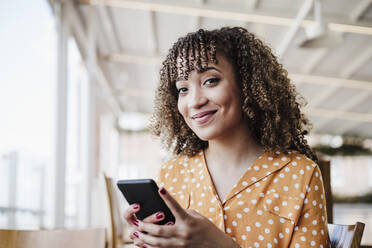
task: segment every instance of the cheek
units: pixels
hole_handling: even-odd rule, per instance
[[[186,111],[184,103],[183,104],[182,100],[179,99],[177,103],[177,107],[180,114],[185,118],[185,111]]]

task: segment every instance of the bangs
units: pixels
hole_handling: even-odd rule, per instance
[[[174,61],[170,61],[173,69],[172,81],[187,80],[190,72],[195,70],[199,73],[205,71],[209,63],[218,63],[216,56],[216,44],[215,40],[211,38],[210,32],[204,30],[200,30],[194,33],[189,33],[187,36],[180,39],[176,42],[172,48]]]

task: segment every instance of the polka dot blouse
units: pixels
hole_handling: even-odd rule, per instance
[[[159,187],[165,187],[185,209],[194,209],[206,217],[220,229],[229,235],[242,247],[328,247],[329,241],[327,228],[325,198],[321,173],[318,165],[303,155],[296,152],[285,154],[279,152],[263,154],[249,167],[223,201],[219,199],[207,168],[203,150],[192,157],[178,156],[168,161],[161,169],[157,179]]]

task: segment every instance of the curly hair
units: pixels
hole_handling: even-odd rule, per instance
[[[310,127],[310,123],[300,111],[301,104],[296,100],[303,100],[295,90],[295,86],[291,83],[287,72],[279,62],[268,46],[245,29],[241,27],[222,27],[224,28],[209,31],[201,29],[178,39],[169,52],[162,65],[160,72],[160,84],[157,89],[155,99],[155,109],[150,124],[150,131],[161,139],[166,148],[170,150],[175,154],[183,154],[192,156],[202,149],[208,148],[208,142],[202,140],[190,129],[177,109],[178,95],[175,82],[181,79],[187,80],[189,73],[194,70],[201,72],[211,63],[218,63],[216,54],[224,56],[232,65],[235,70],[236,78],[241,94],[242,109],[252,134],[258,143],[267,151],[278,150],[285,153],[291,150],[295,150],[305,155],[313,160],[317,161],[316,155],[309,146],[305,137]]]

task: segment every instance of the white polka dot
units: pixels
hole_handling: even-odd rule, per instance
[[[261,223],[259,222],[257,222],[255,223],[256,227],[260,227],[261,225]]]
[[[294,207],[296,210],[300,209],[300,206],[299,205],[295,205]]]
[[[317,221],[315,220],[313,220],[312,224],[315,225],[317,225]]]
[[[272,202],[272,200],[270,199],[268,199],[266,200],[267,204],[271,204]]]
[[[300,247],[299,243],[296,243],[295,246],[295,248],[300,248]]]
[[[313,200],[312,203],[315,207],[317,203],[316,200]]]
[[[311,241],[310,245],[311,243],[311,246],[315,246],[316,242],[315,244],[315,241]]]
[[[266,168],[264,169],[268,168],[268,165],[267,164],[263,164],[262,167],[262,168]]]
[[[246,240],[246,235],[243,235],[241,236],[242,240]]]
[[[308,218],[309,216],[308,212],[307,214],[306,212],[304,215],[305,218]]]
[[[243,201],[239,201],[238,204],[239,205],[243,205],[245,203]]]
[[[274,209],[275,211],[279,211],[279,207],[277,206],[275,206]]]
[[[259,247],[259,243],[257,242],[255,242],[254,245],[255,247]]]
[[[247,213],[247,211],[248,213],[250,209],[248,208],[244,208],[244,210],[243,211]]]
[[[282,161],[286,161],[287,159],[287,157],[282,157],[281,159]]]
[[[265,232],[266,234],[270,233],[270,229],[269,228],[265,228]]]
[[[250,193],[251,191],[251,189],[249,188],[245,190],[247,191],[245,192]]]
[[[287,166],[284,170],[286,171],[284,172],[289,172],[290,170],[289,166],[288,168]]]
[[[264,238],[261,234],[260,236],[259,234],[258,239],[262,241],[263,239],[264,241]]]
[[[227,219],[227,215],[224,215],[224,219],[226,220]]]
[[[251,204],[256,204],[258,202],[256,201],[258,200],[254,199],[250,201],[253,203]]]
[[[297,190],[299,188],[299,184],[297,183],[294,185]]]
[[[297,175],[296,174],[292,174],[292,177],[295,181],[297,179]]]
[[[268,160],[273,160],[273,157],[268,157]]]
[[[243,196],[240,194],[239,194],[235,197],[240,198]]]
[[[257,180],[256,177],[252,177],[251,179],[252,181],[256,181]]]
[[[313,230],[312,233],[314,236],[317,235],[317,231],[315,230]]]
[[[236,221],[232,221],[232,225],[235,226],[237,226],[237,222]]]
[[[285,175],[282,173],[280,173],[279,176],[280,178],[284,178]]]
[[[246,226],[246,231],[250,232],[251,231],[251,227],[250,226]]]
[[[170,169],[174,168],[173,167],[173,165],[171,165],[167,168]]]
[[[285,201],[283,201],[282,204],[283,206],[287,206],[287,202]]]
[[[257,213],[258,215],[262,215],[263,214],[262,210],[258,210]]]
[[[240,219],[243,217],[242,214],[238,213],[237,212],[237,217]]]
[[[230,228],[227,228],[226,231],[227,233],[231,233],[232,232]]]
[[[285,228],[285,231],[288,235],[290,231],[290,229],[289,228]]]
[[[284,236],[282,233],[279,233],[279,237],[281,240]]]
[[[283,189],[284,191],[288,191],[289,190],[288,186],[284,186]]]
[[[305,197],[305,194],[304,193],[300,193],[300,197],[303,198]]]
[[[198,206],[202,206],[203,205],[202,202],[198,202]]]
[[[278,162],[274,162],[273,164],[274,166],[278,166],[280,164]]]
[[[301,236],[300,240],[301,238],[301,241],[305,242],[303,241],[306,241],[306,237],[305,236]]]
[[[267,248],[272,248],[272,247],[271,243],[267,243]]]
[[[315,189],[317,192],[319,188],[318,185],[315,185],[314,189]]]
[[[209,212],[214,212],[215,210],[212,206],[210,209],[209,207]]]
[[[257,181],[254,185],[257,187],[261,186],[260,185],[259,181],[258,183]]]
[[[254,168],[254,170],[258,171],[260,169],[259,166],[255,165],[257,166],[252,167]]]
[[[247,186],[249,184],[245,181],[243,181],[242,184],[243,186]]]
[[[271,226],[274,222],[272,219],[269,219],[268,222]]]
[[[284,218],[280,218],[280,222],[283,223],[285,222]]]
[[[294,166],[297,166],[297,162],[293,161],[291,164]]]

